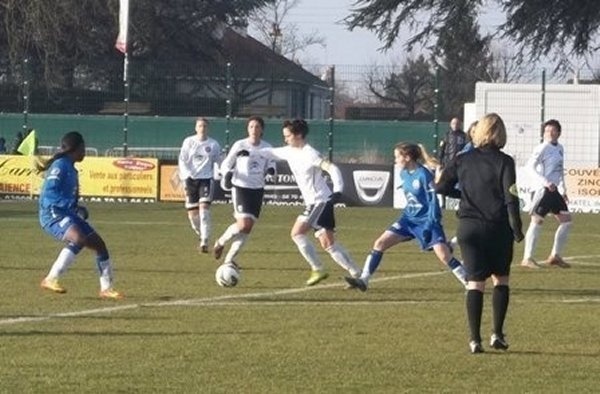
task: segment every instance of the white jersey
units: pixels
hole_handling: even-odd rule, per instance
[[[220,162],[221,147],[217,141],[209,137],[201,141],[197,135],[193,135],[184,139],[179,156],[178,163],[178,171],[180,179],[184,180],[188,178],[199,179],[209,179],[213,178],[213,170],[214,164]]]
[[[299,189],[306,205],[312,205],[316,203],[325,202],[331,197],[332,192],[326,182],[323,170],[326,170],[330,174],[333,185],[333,192],[343,192],[343,181],[340,170],[333,164],[323,158],[318,151],[308,144],[300,148],[288,146],[264,149],[260,152],[273,159],[286,160],[294,176]]]
[[[562,194],[566,194],[566,189],[564,179],[564,150],[562,145],[558,143],[555,145],[549,142],[544,142],[535,148],[526,165],[528,169],[533,175],[535,182],[532,189],[540,189],[550,182],[557,186],[558,191]]]
[[[253,145],[248,137],[237,141],[233,144],[228,154],[222,163],[220,169],[221,175],[233,170],[232,184],[238,187],[253,189],[263,189],[265,186],[265,175],[268,168],[275,168],[274,160],[270,160],[259,153],[258,150],[262,148],[272,148],[271,144],[261,140],[258,145]],[[249,151],[249,156],[244,156],[238,157],[237,153],[242,150]]]

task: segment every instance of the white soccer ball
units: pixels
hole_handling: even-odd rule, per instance
[[[241,276],[239,269],[233,264],[228,263],[224,263],[218,267],[215,273],[215,279],[218,285],[222,287],[233,287],[237,285],[240,280]]]

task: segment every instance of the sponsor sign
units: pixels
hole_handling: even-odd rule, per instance
[[[565,182],[567,193],[569,200],[568,204],[570,212],[595,213],[600,213],[600,168],[565,168]],[[516,172],[517,176],[517,186],[522,210],[526,212],[530,210],[531,201],[534,191],[532,187],[534,183],[530,171],[523,167],[519,167]],[[399,208],[404,208],[406,204],[403,192],[397,184],[399,177],[399,169],[395,167],[394,178],[394,207]],[[458,204],[459,200],[451,199],[446,199],[446,209],[458,209]]]
[[[7,198],[24,197],[38,195],[42,181],[42,176],[35,170],[34,162],[35,156],[24,156],[0,155],[0,196]]]
[[[347,206],[392,206],[391,166],[339,164],[344,182],[344,191],[341,203]],[[277,167],[276,176],[266,176],[265,192],[264,199],[265,204],[284,205],[303,205],[303,199],[294,177],[286,162],[280,161],[276,163]],[[185,197],[182,181],[178,177],[176,165],[165,165],[160,167],[160,201],[184,201]],[[214,202],[228,203],[231,198],[231,193],[220,188],[219,182],[216,182],[213,197]]]
[[[155,200],[158,193],[158,160],[154,159],[86,157],[81,163],[76,163],[76,167],[79,173],[80,191],[80,196],[85,198],[116,199],[128,200],[138,199]],[[43,174],[38,174],[34,167],[34,157],[20,156],[0,156],[0,194],[5,198],[12,198],[39,195],[41,185],[43,181]]]
[[[79,172],[80,192],[81,197],[104,197],[111,198],[156,199],[158,186],[158,160],[147,158],[120,158],[86,157],[82,162],[75,164]]]

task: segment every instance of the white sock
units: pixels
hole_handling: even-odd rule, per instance
[[[200,235],[199,219],[199,215],[198,214],[195,210],[191,215],[191,217],[189,214],[188,218],[191,226],[193,230],[196,234]]]
[[[240,234],[240,230],[237,224],[238,223],[234,223],[229,226],[217,241],[220,245],[225,245],[232,239],[237,235]]]
[[[525,235],[524,259],[531,259],[536,246],[537,241],[541,228],[541,224],[537,224],[536,222],[532,220],[529,225],[528,229]]]
[[[225,263],[235,261],[235,257],[236,257],[248,238],[249,234],[245,233],[238,233],[233,240],[224,260]]]
[[[356,277],[360,276],[360,270],[344,248],[339,243],[335,243],[325,250],[330,254],[330,255],[335,262],[343,268],[350,273],[351,276]]]
[[[202,241],[206,241],[210,238],[211,222],[211,215],[209,209],[205,209],[200,211],[199,215],[200,219],[200,237]]]
[[[108,289],[112,287],[113,280],[113,276],[112,265],[110,259],[102,261],[97,261],[97,266],[99,271],[100,277],[100,290],[103,291]]]
[[[301,254],[309,264],[313,271],[318,271],[323,269],[322,261],[320,261],[315,248],[313,244],[309,241],[307,235],[302,234],[292,237],[292,239],[297,246]]]
[[[61,251],[52,266],[46,278],[49,279],[57,279],[64,274],[73,263],[75,259],[76,255],[69,249],[65,247]]]
[[[570,229],[572,222],[562,222],[558,227],[555,233],[554,240],[553,248],[552,249],[551,256],[561,255],[562,250],[566,242]]]

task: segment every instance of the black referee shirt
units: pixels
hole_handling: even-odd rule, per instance
[[[519,234],[522,227],[519,210],[519,200],[516,185],[516,173],[514,159],[497,149],[487,148],[479,148],[457,156],[443,171],[440,179],[435,188],[437,193],[461,198],[458,213],[458,218],[473,218],[493,222],[504,222],[509,219],[514,233],[518,228]],[[458,183],[460,190],[455,187]]]

